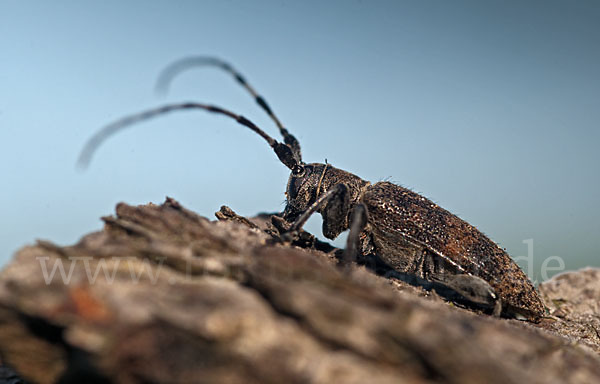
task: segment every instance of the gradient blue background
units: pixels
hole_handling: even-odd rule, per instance
[[[596,1],[156,1],[0,1],[0,263],[6,263],[15,250],[39,237],[68,245],[85,233],[102,228],[99,217],[113,213],[116,202],[159,203],[168,195],[209,218],[224,203],[243,214],[282,210],[288,172],[261,139],[227,119],[199,112],[172,115],[135,127],[111,139],[100,149],[87,173],[76,172],[74,164],[84,143],[96,129],[118,117],[166,102],[189,100],[215,103],[246,115],[273,135],[277,132],[270,120],[227,75],[211,68],[191,71],[178,78],[166,99],[152,93],[157,73],[172,60],[191,54],[213,54],[230,61],[243,72],[302,143],[305,161],[328,161],[372,181],[388,179],[416,190],[481,229],[515,256],[527,256],[526,239],[533,239],[534,269],[526,271],[539,281],[541,262],[550,255],[564,258],[567,269],[599,264],[598,156],[600,107],[600,3]],[[320,218],[315,218],[308,229],[320,233]]]

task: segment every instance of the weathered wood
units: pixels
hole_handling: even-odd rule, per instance
[[[221,221],[211,221],[183,208],[170,198],[162,205],[131,206],[118,204],[115,216],[106,217],[104,230],[86,236],[76,245],[64,247],[41,241],[18,252],[12,262],[0,273],[0,349],[2,359],[28,380],[43,383],[95,380],[125,383],[159,382],[242,383],[577,383],[600,382],[599,346],[597,299],[579,300],[578,292],[593,289],[598,298],[598,270],[582,271],[586,285],[577,276],[556,279],[540,287],[552,314],[538,325],[496,318],[474,313],[441,300],[438,295],[393,279],[379,276],[364,267],[354,266],[345,272],[336,267],[336,249],[327,249],[307,234],[300,236],[306,249],[274,243],[270,234],[277,230],[264,217],[252,223],[225,208],[219,215]],[[559,284],[571,286],[569,295],[560,294]],[[63,266],[65,277],[57,270],[50,276],[54,266]]]

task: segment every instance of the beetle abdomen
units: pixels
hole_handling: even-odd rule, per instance
[[[454,273],[466,273],[481,277],[489,283],[500,297],[505,311],[523,315],[534,321],[544,314],[544,307],[540,298],[528,278],[508,254],[476,228],[422,196],[410,190],[388,182],[379,182],[367,188],[361,199],[369,211],[369,223],[372,232],[377,233],[377,237],[397,238],[401,236],[414,243],[422,246],[440,258],[447,265],[453,266]],[[392,258],[405,257],[407,262],[416,262],[411,255],[380,255],[380,249],[375,245],[378,256],[384,260]],[[381,250],[387,253],[391,251],[387,248]],[[403,264],[397,260],[396,264]]]

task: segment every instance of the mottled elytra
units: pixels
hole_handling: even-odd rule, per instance
[[[433,286],[447,288],[468,303],[486,309],[495,314],[537,321],[544,315],[544,306],[529,279],[505,251],[473,226],[422,196],[410,190],[388,182],[370,183],[351,173],[334,167],[326,163],[305,163],[302,159],[299,142],[282,124],[264,98],[257,93],[239,72],[226,62],[212,57],[191,57],[173,63],[160,75],[157,89],[165,90],[173,78],[180,72],[195,66],[215,66],[231,74],[255,99],[258,104],[276,124],[283,138],[283,144],[274,139],[247,118],[220,107],[192,102],[167,105],[123,118],[101,129],[86,144],[79,159],[79,165],[87,166],[94,152],[107,137],[135,123],[173,111],[199,109],[227,116],[255,132],[268,143],[282,163],[291,170],[286,191],[287,203],[282,217],[288,228],[279,235],[282,241],[293,240],[310,216],[316,212],[322,215],[324,236],[332,240],[349,228],[349,233],[343,259],[343,264],[356,259],[358,255],[381,262],[399,274],[427,282]]]

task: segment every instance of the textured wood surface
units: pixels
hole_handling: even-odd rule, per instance
[[[119,203],[115,216],[106,217],[104,230],[85,236],[74,246],[60,247],[45,241],[22,249],[0,274],[0,350],[2,361],[31,382],[208,383],[581,383],[600,382],[599,271],[591,269],[561,276],[541,285],[540,292],[551,312],[539,325],[496,318],[468,311],[441,299],[435,292],[428,292],[395,279],[379,276],[363,266],[353,266],[345,272],[336,267],[336,250],[303,234],[304,248],[274,243],[267,215],[249,222],[224,208],[219,215],[220,221],[211,221],[183,208],[170,198],[163,205],[130,206]],[[51,277],[53,267],[63,266],[64,277],[57,268]]]

